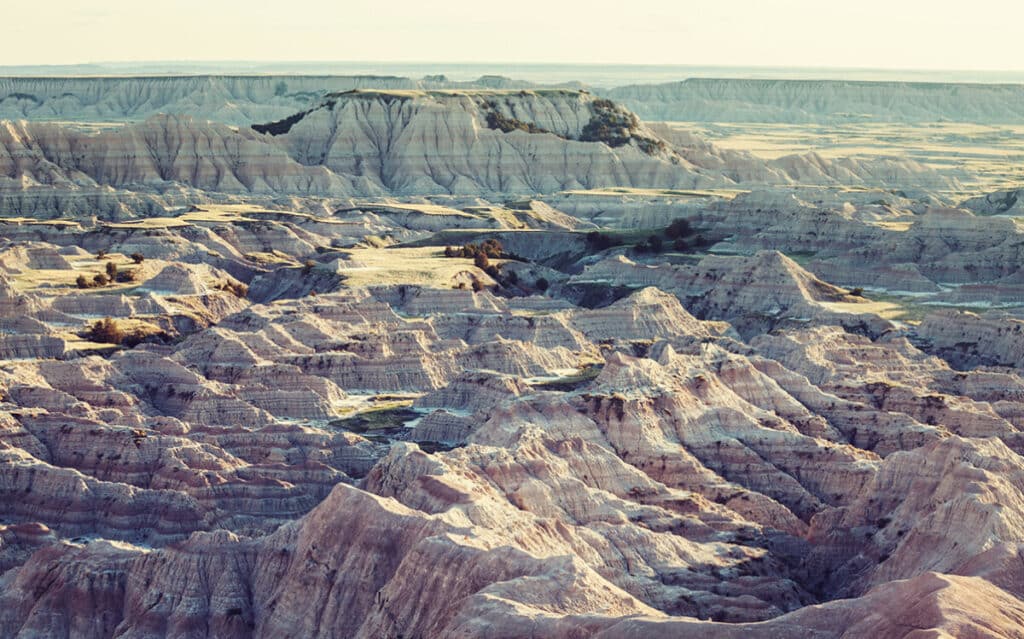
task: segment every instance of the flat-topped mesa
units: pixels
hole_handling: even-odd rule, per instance
[[[156,114],[141,122],[88,129],[50,122],[4,121],[0,126],[0,204],[10,211],[52,216],[74,210],[111,216],[165,214],[168,208],[186,201],[201,201],[213,194],[320,197],[451,194],[462,195],[531,194],[613,187],[700,189],[747,184],[917,184],[932,187],[953,184],[933,170],[908,160],[827,160],[819,156],[799,156],[769,162],[747,154],[723,151],[694,136],[671,135],[665,127],[647,127],[634,113],[611,101],[586,92],[564,90],[358,91],[331,94],[317,105],[270,123],[237,128],[197,116]]]
[[[261,74],[231,75],[168,75],[49,77],[0,77],[0,118],[89,122],[102,122],[142,120],[159,113],[192,115],[236,125],[285,117],[298,110],[318,103],[325,94],[366,87],[387,90],[412,90],[425,88],[470,86],[487,87],[521,87],[529,83],[499,76],[483,76],[474,81],[465,82],[453,81],[443,76],[428,76],[421,79],[380,75],[283,75]]]
[[[520,131],[536,134],[549,133],[568,140],[605,142],[612,146],[622,146],[630,141],[630,137],[643,135],[653,136],[633,113],[609,100],[599,98],[587,92],[562,89],[524,90],[390,90],[357,89],[349,91],[328,94],[319,106],[270,124],[254,124],[252,128],[259,132],[282,136],[307,117],[322,111],[350,110],[354,104],[365,110],[379,106],[422,109],[432,105],[446,109],[465,110],[478,117],[487,128],[504,132]]]
[[[646,119],[672,121],[707,122],[847,123],[854,122],[927,122],[1018,123],[1024,116],[1021,99],[1024,89],[1021,84],[982,84],[923,82],[892,82],[833,80],[791,80],[744,78],[690,78],[684,81],[653,85],[624,86],[605,92],[609,97],[628,105]]]
[[[585,92],[561,90],[525,91],[359,91],[329,95],[320,106],[266,125],[254,125],[254,129],[276,138],[303,166],[323,165],[335,173],[355,176],[394,193],[532,193],[610,185],[677,187],[721,184],[727,181],[714,172],[705,172],[685,161],[626,109]]]

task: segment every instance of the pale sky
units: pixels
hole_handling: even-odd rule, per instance
[[[923,69],[1024,70],[1024,2],[1017,0],[676,0],[596,0],[573,2],[550,0],[383,0],[353,3],[342,0],[175,0],[168,3],[120,0],[16,0],[4,4],[0,42],[0,65],[65,64],[93,62],[182,60],[520,62],[842,67]]]

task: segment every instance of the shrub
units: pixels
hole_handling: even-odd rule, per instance
[[[536,280],[535,284],[535,288],[542,292],[547,291],[550,286],[549,281],[545,278],[542,277]]]
[[[586,239],[588,246],[593,250],[605,250],[615,245],[616,243],[611,237],[606,234],[596,231],[592,231],[587,234]]]
[[[864,297],[864,291],[862,287],[856,287],[848,290],[848,295],[858,297]]]
[[[121,271],[116,274],[116,281],[122,283],[127,283],[136,282],[138,278],[136,270],[128,270],[126,271]]]
[[[100,287],[105,286],[109,283],[107,276],[103,274],[96,274],[93,278],[94,286]]]
[[[92,284],[90,280],[83,274],[79,274],[76,280],[76,284],[78,288],[83,289],[91,288]]]
[[[580,141],[602,142],[611,147],[618,147],[626,144],[630,141],[633,131],[639,127],[639,119],[633,114],[618,107],[608,99],[599,99],[592,102],[593,112],[590,120],[581,131]]]
[[[472,290],[475,292],[480,292],[484,290],[484,285],[482,281],[478,279],[474,279],[472,283]]]
[[[482,252],[475,253],[474,262],[475,266],[482,269],[486,270],[490,266],[490,262],[488,257],[486,253]]]
[[[97,250],[96,258],[97,260],[101,260],[105,258],[107,254],[106,250]]]
[[[491,258],[501,258],[504,252],[502,244],[497,240],[492,238],[484,241],[480,248],[481,251]]]
[[[690,222],[684,218],[678,218],[671,223],[666,229],[665,233],[668,238],[675,239],[687,237],[692,234],[693,231]]]
[[[663,242],[660,236],[654,235],[650,235],[647,241],[647,244],[652,252],[660,252],[663,248]]]
[[[682,238],[674,240],[673,246],[674,250],[679,251],[684,251],[688,249],[688,244],[686,240]]]
[[[115,344],[119,345],[123,344],[128,336],[116,321],[108,317],[95,322],[86,333],[86,338],[93,342]]]
[[[117,265],[112,261],[108,261],[105,266],[105,268],[108,279],[112,281],[116,279],[118,271]]]
[[[314,267],[315,269],[316,264],[312,259],[308,259],[303,263],[302,271],[303,275],[309,275],[312,271]]]
[[[507,279],[509,283],[514,284],[512,285],[518,284],[519,280],[519,274],[515,271],[510,271],[507,275]]]
[[[667,150],[667,145],[661,140],[650,138],[643,136],[634,136],[638,146],[646,155],[654,155]],[[676,163],[678,162],[678,158],[673,156],[672,160]]]
[[[495,110],[487,112],[486,120],[488,128],[501,131],[507,133],[517,130],[535,134],[544,133],[550,133],[546,129],[542,128],[531,122],[525,122],[505,115]]]
[[[130,259],[131,258],[135,264],[142,264],[145,258],[141,253],[135,252],[130,255]]]
[[[451,246],[446,246],[444,253],[445,257],[456,257],[467,258],[477,260],[479,255],[488,258],[501,258],[504,254],[504,250],[502,244],[497,239],[488,239],[479,245],[472,243],[468,243],[457,249]],[[485,268],[486,266],[476,265]]]

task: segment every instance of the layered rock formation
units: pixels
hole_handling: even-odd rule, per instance
[[[111,130],[13,122],[0,129],[1,200],[55,219],[6,218],[0,248],[0,636],[135,639],[178,637],[682,637],[1020,636],[1023,623],[1024,391],[1019,227],[1012,218],[1012,190],[951,209],[931,195],[876,184],[924,185],[938,174],[908,161],[828,160],[808,154],[771,161],[721,149],[668,127],[647,126],[623,107],[579,90],[436,90],[442,79],[321,95],[298,80],[281,90],[278,78],[167,80],[151,93],[126,80],[100,87],[29,80],[46,99],[7,98],[0,107],[52,118],[74,108],[135,119],[153,109],[188,110],[200,88],[209,92],[198,108],[226,118],[274,111],[255,129],[166,114]],[[999,313],[929,308],[925,303],[1006,305]],[[682,188],[762,184],[750,192]],[[871,287],[899,289],[879,303]]]
[[[402,91],[356,90],[327,95],[320,104],[273,123],[236,128],[190,115],[155,115],[142,122],[88,131],[52,123],[6,121],[0,128],[0,194],[13,210],[37,214],[79,210],[93,200],[108,198],[101,210],[111,216],[128,211],[145,214],[211,193],[308,196],[536,193],[609,186],[676,188],[717,187],[750,182],[774,184],[918,184],[934,188],[949,186],[949,179],[911,160],[826,160],[818,156],[794,157],[768,163],[747,154],[721,151],[694,137],[663,137],[622,107],[582,91]]]
[[[645,119],[667,121],[813,123],[833,123],[859,121],[866,118],[883,122],[931,122],[942,121],[996,123],[1020,123],[1024,118],[1020,103],[1024,87],[1012,84],[959,84],[814,80],[736,79],[692,78],[684,81],[657,85],[624,86],[605,92],[609,97],[628,105]]]

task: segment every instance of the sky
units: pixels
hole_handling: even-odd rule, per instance
[[[5,3],[0,49],[0,66],[105,62],[245,60],[276,61],[374,61],[644,64],[978,70],[1024,70],[1024,46],[1020,39],[1024,3],[1017,0],[741,0],[597,0],[565,2],[554,0],[391,0],[371,2],[336,0],[291,0],[260,4],[251,0],[174,0],[173,4],[119,0],[48,0]]]

